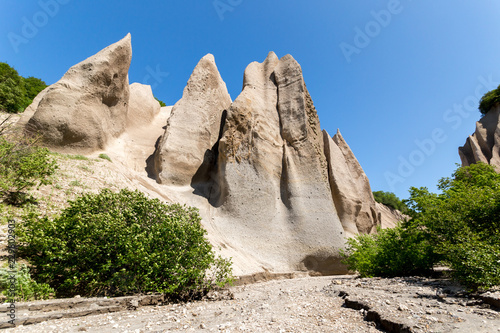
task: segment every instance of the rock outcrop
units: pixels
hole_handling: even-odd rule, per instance
[[[120,161],[120,168],[135,173],[130,178],[148,190],[159,192],[159,197],[198,207],[210,240],[225,256],[233,258],[235,274],[242,275],[265,272],[280,273],[300,270],[323,274],[345,273],[347,269],[340,262],[339,250],[344,247],[346,237],[361,233],[371,233],[381,222],[381,215],[373,198],[368,179],[351,150],[339,132],[332,137],[321,129],[319,119],[311,97],[306,87],[300,66],[290,54],[280,59],[271,51],[263,63],[253,62],[245,69],[242,93],[233,102],[219,73],[213,56],[209,54],[199,61],[187,83],[181,99],[171,108],[160,108],[149,86],[138,84],[128,85],[127,73],[131,58],[130,34],[123,39],[70,69],[61,80],[47,88],[36,98],[21,122],[26,129],[40,134],[47,145],[58,149],[82,152],[103,151],[112,155],[113,161]]]
[[[215,146],[218,140],[224,111],[228,109],[231,104],[231,99],[224,82],[220,76],[213,56],[209,54],[200,60],[193,72],[184,90],[182,98],[174,106],[164,134],[161,138],[154,156],[153,173],[159,183],[167,185],[189,185],[193,182],[203,184],[207,183],[208,171],[205,167],[214,161],[217,148]],[[193,179],[199,173],[199,178]]]
[[[327,162],[323,150],[323,141],[318,118],[303,79],[300,65],[290,56],[285,56],[280,61],[274,53],[270,53],[264,63],[251,63],[245,71],[243,91],[229,108],[219,146],[216,179],[210,200],[217,208],[215,226],[226,232],[228,244],[233,247],[245,248],[266,268],[273,268],[278,271],[309,270],[325,273],[338,272],[344,268],[339,264],[338,251],[344,244],[344,232],[334,205],[328,182]]]
[[[380,225],[381,218],[374,199],[368,179],[362,168],[346,142],[338,130],[332,139],[327,132],[323,131],[325,150],[328,162],[328,167],[331,190],[338,214],[344,228],[348,235],[351,236],[361,233],[369,233],[374,232],[375,226]]]
[[[468,166],[477,162],[481,162],[493,165],[497,167],[497,171],[500,172],[500,105],[497,105],[484,115],[476,124],[476,128],[475,133],[468,137],[464,146],[459,148],[459,153],[463,166]]]
[[[61,79],[41,92],[31,107],[33,114],[25,126],[27,131],[40,135],[46,145],[54,148],[84,151],[91,151],[104,148],[110,139],[119,136],[126,127],[129,96],[128,72],[132,54],[130,33],[124,38],[116,43],[109,46],[93,56],[70,68]]]
[[[151,86],[138,83],[132,83],[129,87],[130,93],[127,116],[127,127],[136,127],[143,126],[150,123],[160,111],[161,107],[158,101],[154,97]]]
[[[154,155],[154,173],[159,183],[184,188],[191,184],[195,194],[205,197],[210,205],[206,219],[210,221],[210,233],[218,234],[221,248],[242,249],[247,267],[240,267],[243,272],[254,270],[256,263],[261,269],[279,271],[309,270],[324,274],[344,272],[345,268],[340,263],[338,252],[344,245],[346,236],[372,232],[380,220],[367,178],[351,150],[339,133],[333,138],[321,131],[318,116],[304,81],[300,65],[289,55],[279,59],[272,51],[263,63],[253,62],[245,70],[242,93],[232,103],[211,55],[204,57],[196,67],[180,101],[174,106],[164,134],[160,140]]]

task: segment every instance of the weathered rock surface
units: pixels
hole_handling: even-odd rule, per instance
[[[129,179],[160,197],[199,208],[209,241],[225,256],[233,258],[235,274],[240,276],[258,273],[281,273],[297,271],[309,271],[320,275],[346,272],[345,266],[340,264],[339,249],[344,247],[346,236],[373,232],[376,225],[380,225],[381,217],[374,201],[367,177],[342,136],[338,132],[333,138],[321,130],[317,113],[304,81],[300,65],[289,55],[279,59],[272,51],[263,63],[253,62],[245,70],[242,92],[233,103],[211,55],[204,56],[194,69],[181,98],[172,108],[160,108],[149,86],[138,84],[128,85],[127,72],[131,55],[129,35],[121,41],[112,45],[69,70],[60,81],[44,90],[34,101],[21,122],[27,129],[40,132],[48,146],[75,152],[106,153],[124,174],[130,171]]]
[[[376,202],[376,208],[379,213],[380,221],[380,225],[382,229],[390,228],[394,228],[398,222],[406,220],[410,218],[409,216],[403,214],[398,210],[392,208],[383,204]]]
[[[317,115],[304,83],[300,66],[291,56],[285,56],[280,61],[272,51],[263,63],[254,62],[248,66],[245,72],[243,91],[229,109],[220,142],[215,187],[210,200],[217,207],[215,223],[216,227],[225,231],[227,243],[230,247],[247,249],[264,268],[278,271],[311,270],[323,273],[331,273],[343,270],[338,258],[338,249],[344,245],[344,231],[336,212],[328,182],[327,164],[323,151],[323,142]]]
[[[161,107],[158,101],[154,97],[151,86],[138,83],[132,83],[129,87],[130,92],[128,112],[127,115],[127,127],[136,127],[143,126],[151,122],[160,111]]]
[[[200,169],[215,159],[215,145],[218,141],[223,113],[231,104],[231,99],[224,82],[220,76],[213,56],[209,54],[202,58],[194,70],[183,93],[183,97],[174,106],[164,134],[161,138],[154,156],[153,172],[158,182],[167,185],[189,185],[193,182],[205,183],[208,179],[202,178],[209,172]],[[199,179],[192,179],[197,173],[203,176]]]
[[[497,167],[497,171],[500,172],[500,105],[498,105],[483,116],[476,124],[476,128],[475,133],[468,137],[464,146],[459,148],[459,153],[463,166],[468,166],[477,162],[481,162],[493,165]]]
[[[377,225],[380,225],[381,218],[374,199],[368,179],[355,156],[338,130],[332,139],[327,132],[323,131],[325,150],[328,162],[328,167],[331,190],[338,214],[344,228],[348,235],[351,236],[361,233],[367,233],[374,232]]]
[[[30,107],[34,113],[25,126],[27,131],[40,135],[47,146],[64,149],[91,151],[104,148],[110,139],[119,136],[125,129],[127,118],[129,95],[128,72],[132,54],[130,33],[124,38],[116,43],[109,46],[93,56],[70,68],[59,81],[42,91]]]

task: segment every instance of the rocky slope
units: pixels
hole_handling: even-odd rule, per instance
[[[95,157],[103,153],[111,158],[114,171],[133,181],[125,183],[164,200],[179,202],[198,207],[210,241],[224,256],[233,258],[235,273],[240,276],[262,272],[310,271],[316,274],[331,274],[346,271],[339,263],[338,250],[344,246],[345,236],[373,232],[376,226],[381,224],[381,214],[373,199],[368,179],[339,131],[333,138],[321,130],[317,113],[304,81],[300,65],[289,55],[279,59],[272,51],[263,63],[253,62],[245,69],[243,92],[232,102],[212,55],[208,55],[199,61],[188,82],[182,98],[173,107],[160,109],[153,96],[150,87],[137,84],[128,85],[127,72],[132,52],[128,36],[70,69],[59,82],[47,88],[36,98],[19,123],[27,132],[40,134],[47,145],[56,150]]]

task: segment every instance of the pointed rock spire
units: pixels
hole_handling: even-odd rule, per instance
[[[213,55],[209,54],[201,59],[193,71],[184,90],[182,98],[174,106],[164,134],[161,138],[154,154],[154,162],[153,173],[159,183],[170,185],[190,185],[193,181],[204,182],[208,181],[205,177],[206,170],[199,170],[207,167],[215,161],[216,150],[215,146],[219,138],[221,123],[224,111],[228,109],[231,104],[231,98],[217,68]],[[194,179],[196,174],[201,174],[201,179]]]
[[[130,33],[121,40],[107,47],[98,53],[70,68],[60,80],[43,91],[29,108],[33,114],[25,126],[27,131],[41,136],[46,145],[62,149],[79,149],[85,151],[90,151],[103,148],[111,138],[116,137],[124,131],[126,124],[129,96],[128,70],[130,65],[132,53]]]

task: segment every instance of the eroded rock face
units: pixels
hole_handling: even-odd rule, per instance
[[[459,148],[459,153],[463,166],[468,166],[477,162],[481,162],[493,165],[497,167],[497,171],[500,172],[500,105],[498,105],[483,116],[476,124],[476,128],[475,133],[468,137],[464,146]]]
[[[151,86],[138,83],[132,83],[129,88],[130,91],[129,104],[127,116],[127,127],[139,127],[150,123],[160,111],[161,107],[158,101],[154,97]]]
[[[118,136],[124,131],[126,125],[129,96],[128,72],[132,54],[130,33],[124,38],[116,43],[109,46],[93,56],[70,68],[60,80],[47,88],[36,98],[32,107],[33,116],[28,120],[25,126],[27,131],[41,136],[46,145],[57,148],[85,151],[91,151],[104,148],[109,140]]]
[[[325,150],[328,162],[328,167],[331,191],[339,217],[345,230],[350,237],[359,233],[370,233],[375,231],[375,227],[380,224],[380,218],[368,179],[360,165],[339,131],[331,138],[327,132],[323,130],[323,135],[325,146]]]
[[[174,106],[165,131],[154,154],[154,164],[153,171],[158,182],[167,185],[189,185],[194,182],[203,185],[208,181],[209,166],[215,159],[216,144],[218,140],[224,111],[228,109],[231,104],[231,99],[225,84],[218,72],[213,55],[209,54],[200,60],[193,72],[184,90],[182,98]],[[193,179],[197,174],[201,175],[199,179]]]
[[[265,267],[272,267],[278,271],[309,270],[325,273],[333,273],[345,270],[339,263],[338,250],[344,243],[344,232],[333,203],[328,180],[327,162],[323,150],[323,140],[318,118],[311,99],[304,83],[300,66],[290,55],[279,59],[271,52],[263,63],[251,63],[245,71],[243,91],[229,109],[219,147],[217,166],[217,182],[213,185],[220,189],[212,192],[217,198],[210,198],[218,208],[216,222],[217,227],[227,232],[229,246],[245,248]]]

